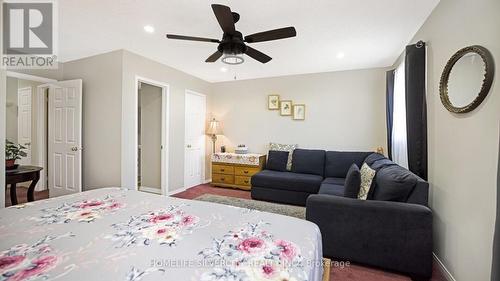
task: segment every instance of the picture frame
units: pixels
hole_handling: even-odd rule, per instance
[[[282,100],[284,101],[280,101],[280,115],[283,116],[291,116],[292,114],[292,101],[290,100]]]
[[[280,96],[278,95],[268,95],[268,109],[271,110],[279,110],[280,108]]]
[[[297,105],[293,105],[293,117],[292,115],[293,120],[305,120],[306,108],[305,104],[295,104]]]

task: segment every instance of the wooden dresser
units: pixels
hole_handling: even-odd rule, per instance
[[[251,177],[258,172],[262,170],[266,162],[266,154],[245,154],[223,153],[216,153],[212,155],[212,180],[211,184],[214,186],[225,187],[230,187],[247,190],[251,190]]]

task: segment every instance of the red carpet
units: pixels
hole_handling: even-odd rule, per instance
[[[335,281],[407,281],[412,280],[406,276],[377,269],[353,264],[342,268],[338,267],[332,267],[330,280]],[[173,195],[173,197],[188,199],[193,199],[204,194],[213,194],[247,199],[251,199],[250,192],[241,190],[221,188],[214,187],[205,184],[197,186],[187,189],[187,190]],[[430,281],[446,281],[445,277],[444,277],[435,264],[433,271],[433,275]]]

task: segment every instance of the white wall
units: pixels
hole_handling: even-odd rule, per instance
[[[0,114],[0,172],[0,189],[0,209],[5,207],[5,173],[2,171],[5,171],[5,141],[6,119],[6,111],[2,109],[6,107],[6,71],[0,68],[0,109],[1,107]],[[0,4],[0,13],[2,13],[2,9]],[[2,27],[1,20],[0,22],[0,30]],[[0,40],[2,40],[2,36],[0,33]]]
[[[218,83],[213,85],[212,94],[209,99],[210,107],[213,116],[221,120],[223,124],[224,136],[219,138],[217,146],[223,144],[229,147],[246,144],[250,151],[266,153],[268,142],[296,144],[304,148],[317,148],[331,150],[359,150],[374,151],[378,146],[386,147],[385,102],[385,69],[371,69],[278,77]],[[302,121],[295,121],[289,116],[280,116],[279,111],[267,109],[267,97],[271,94],[279,94],[282,100],[291,100],[298,104],[306,104],[306,119]]]
[[[435,252],[457,281],[482,280],[490,280],[493,231],[494,227],[498,152],[500,105],[500,96],[498,63],[500,63],[500,0],[442,0],[411,42],[422,40],[428,42],[428,90],[427,94],[428,114],[429,180],[431,186],[430,203],[434,213],[434,232]],[[493,87],[483,104],[471,113],[457,115],[447,111],[441,103],[439,96],[439,82],[441,73],[447,61],[455,52],[463,47],[476,44],[489,48],[497,63],[497,70]]]
[[[18,78],[8,77],[7,76],[6,83],[6,138],[11,141],[17,143],[18,135],[18,121],[17,117],[18,95]]]
[[[102,187],[121,186],[121,123],[122,63],[122,50],[112,52],[64,63],[63,80],[83,79],[83,133],[82,137],[83,147],[82,158],[83,164],[82,168],[83,172],[82,180],[84,190]]]
[[[211,85],[207,82],[167,66],[127,51],[123,51],[123,70],[122,83],[123,87],[122,96],[122,124],[133,124],[136,122],[132,113],[137,110],[136,105],[136,99],[137,95],[135,83],[135,77],[137,76],[168,84],[170,96],[168,110],[170,115],[168,152],[169,156],[169,172],[168,191],[172,191],[184,188],[184,120],[185,90],[187,89],[208,95],[211,93]],[[132,126],[122,126],[122,157],[127,157],[126,161],[122,161],[122,177],[121,181],[122,185],[130,188],[136,181],[133,172],[136,164],[133,160],[136,149],[136,145],[132,140],[137,136],[137,130]]]

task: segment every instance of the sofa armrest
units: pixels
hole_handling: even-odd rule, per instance
[[[323,252],[325,256],[345,260],[381,267],[423,277],[430,277],[432,270],[432,211],[423,205],[395,202],[367,200],[362,200],[326,195],[312,195],[307,198],[306,211],[306,219],[317,224],[321,231],[323,239]]]

